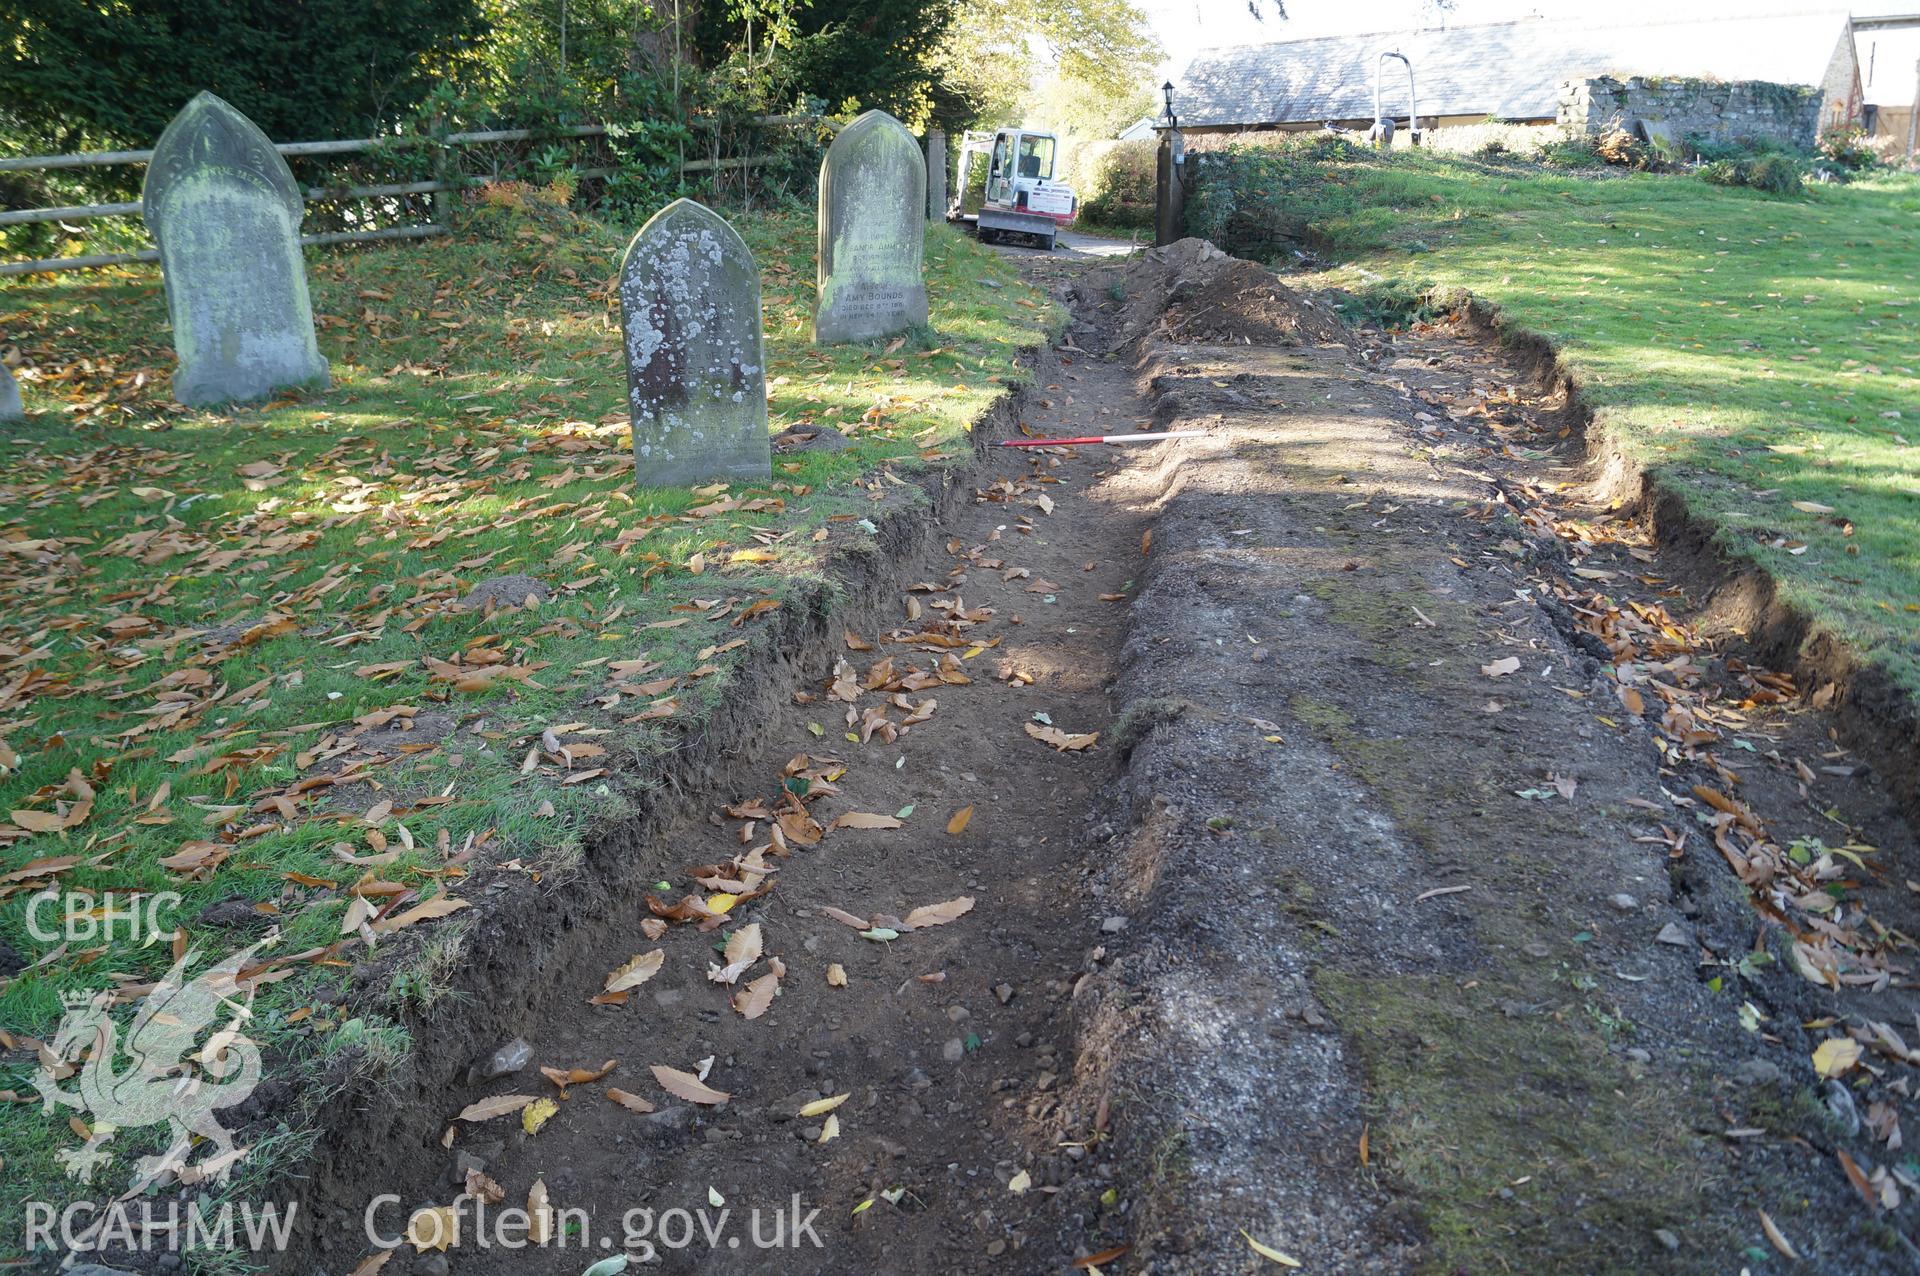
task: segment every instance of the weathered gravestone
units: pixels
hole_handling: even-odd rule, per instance
[[[220,98],[203,91],[182,109],[157,141],[142,192],[144,219],[158,247],[179,365],[172,382],[175,398],[188,406],[258,398],[282,387],[328,383],[328,368],[317,347],[300,239],[303,199],[288,167],[261,129]]]
[[[899,333],[928,321],[928,301],[922,274],[927,172],[917,141],[902,123],[883,111],[871,110],[859,117],[838,134],[823,161],[819,184],[817,304],[814,319],[814,339],[821,344],[860,341]]]
[[[725,219],[694,201],[681,198],[655,214],[632,239],[621,268],[620,292],[637,483],[643,486],[689,486],[713,480],[765,480],[771,473],[759,275],[749,249]]]
[[[10,370],[4,363],[0,361],[0,422],[16,421],[23,418],[24,410],[21,396],[17,383]]]

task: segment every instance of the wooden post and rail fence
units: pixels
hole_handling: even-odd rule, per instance
[[[434,147],[436,179],[401,183],[303,188],[306,201],[393,198],[423,194],[434,194],[434,220],[420,224],[329,232],[302,236],[303,246],[422,238],[449,233],[447,194],[493,180],[450,175],[448,160],[450,147],[537,140],[602,137],[609,133],[608,125],[598,124],[544,130],[516,129],[473,131],[443,135],[400,135],[377,139],[347,139],[277,144],[275,148],[283,157],[295,158]],[[149,149],[0,159],[0,172],[39,171],[148,163],[154,153]],[[140,201],[118,203],[0,210],[0,227],[47,222],[72,222],[111,217],[140,216]],[[157,249],[149,249],[0,263],[0,277],[91,268],[158,260]],[[725,157],[680,161],[677,169],[683,175],[756,167],[779,161],[780,156],[767,154]],[[771,126],[804,125],[838,128],[833,122],[811,115],[756,116],[754,123]],[[620,171],[610,166],[574,170],[580,178],[604,178]]]

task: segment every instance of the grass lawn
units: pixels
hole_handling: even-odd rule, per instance
[[[904,473],[969,457],[968,430],[1059,316],[1005,261],[942,226],[927,231],[930,329],[890,344],[816,349],[807,341],[815,233],[811,211],[758,215],[737,223],[762,266],[774,429],[825,422],[853,436],[851,450],[777,456],[771,484],[695,491],[634,488],[614,280],[630,227],[533,207],[483,210],[458,238],[309,256],[316,314],[332,389],[223,412],[179,409],[167,394],[172,358],[161,285],[152,268],[44,277],[0,291],[0,330],[26,353],[28,421],[0,428],[0,941],[26,969],[0,982],[0,1257],[18,1252],[23,1201],[121,1191],[130,1152],[154,1150],[164,1126],[114,1139],[120,1159],[85,1190],[64,1180],[54,1153],[82,1144],[66,1109],[43,1115],[33,1084],[36,1039],[54,1032],[64,991],[120,988],[131,1002],[185,944],[223,956],[278,926],[279,941],[262,953],[249,1036],[298,1075],[348,1045],[393,1057],[407,1049],[398,1011],[434,995],[436,963],[456,961],[463,919],[432,920],[404,938],[414,948],[380,1016],[345,1019],[335,1004],[370,935],[391,943],[388,923],[484,867],[553,874],[575,861],[596,822],[616,817],[668,742],[700,721],[731,679],[756,620],[817,575],[821,541],[868,536],[861,517]],[[165,935],[46,941],[28,933],[28,899],[46,887],[183,896],[159,916]],[[480,580],[524,573],[553,590],[540,607],[490,613],[453,606]],[[300,1130],[288,1130],[280,1158],[300,1153]]]
[[[1611,437],[1713,522],[1722,548],[1761,565],[1778,579],[1786,597],[1868,659],[1883,664],[1910,693],[1920,693],[1920,177],[1889,174],[1788,199],[1714,187],[1688,175],[1565,174],[1517,162],[1483,162],[1412,152],[1328,164],[1297,193],[1306,216],[1342,264],[1325,281],[1365,290],[1368,272],[1408,284],[1462,286],[1503,307],[1511,320],[1556,342]]]

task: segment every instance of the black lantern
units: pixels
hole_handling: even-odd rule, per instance
[[[1170,126],[1177,124],[1177,119],[1174,113],[1173,100],[1173,84],[1168,80],[1162,87],[1165,103],[1165,116]]]

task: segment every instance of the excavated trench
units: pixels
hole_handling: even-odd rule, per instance
[[[415,1025],[412,1062],[385,1077],[344,1077],[307,1180],[298,1242],[275,1269],[299,1274],[576,1273],[617,1256],[667,1272],[1234,1272],[1272,1267],[1264,1246],[1319,1270],[1720,1271],[1774,1227],[1823,1273],[1899,1270],[1899,1226],[1862,1209],[1832,1153],[1872,1167],[1893,1155],[1856,1118],[1850,1131],[1807,1064],[1822,1015],[1906,1018],[1908,993],[1835,996],[1747,953],[1779,953],[1685,795],[1705,774],[1618,707],[1587,619],[1539,580],[1578,561],[1684,610],[1687,589],[1603,502],[1573,510],[1589,474],[1565,393],[1465,331],[1397,341],[1353,333],[1269,274],[1191,242],[1063,284],[1078,322],[976,434],[1113,434],[1158,425],[1206,432],[1191,444],[983,452],[969,470],[875,511],[876,539],[831,549],[828,589],[769,629],[707,730],[684,743],[633,820],[605,831],[572,878],[489,880],[449,992]],[[1785,710],[1742,718],[1744,799],[1789,838],[1834,810],[1892,861],[1912,849],[1896,796],[1864,766],[1797,792],[1792,759],[1829,746],[1824,717]],[[771,885],[705,931],[649,905],[736,875]],[[1458,417],[1424,411],[1440,401],[1497,405],[1542,448],[1531,472]],[[377,1249],[366,1228],[397,1238],[410,1217],[459,1205],[458,1245]],[[618,1004],[596,999],[617,967],[659,950],[661,967]],[[489,1078],[475,1067],[514,1038],[532,1044],[524,1068]],[[505,1213],[542,1203],[559,1212],[539,1247]],[[1566,542],[1577,520],[1619,524],[1619,541]],[[1912,934],[1911,905],[1883,890],[1875,912]],[[1708,679],[1737,682],[1740,667],[1714,652]],[[511,1109],[494,1119],[461,1119],[491,1098]],[[1741,1026],[1742,999],[1767,1017],[1761,1032]]]
[[[594,848],[581,878],[506,891],[475,925],[452,991],[415,1029],[416,1057],[407,1076],[351,1089],[318,1154],[301,1241],[279,1270],[344,1272],[377,1255],[364,1238],[368,1206],[383,1236],[399,1236],[413,1212],[451,1204],[477,1172],[501,1194],[494,1212],[525,1204],[537,1180],[554,1208],[585,1212],[562,1244],[530,1252],[474,1228],[446,1255],[403,1245],[380,1271],[577,1271],[608,1254],[653,1252],[666,1270],[767,1270],[751,1221],[770,1234],[775,1209],[819,1210],[802,1247],[780,1253],[779,1271],[950,1270],[1072,1257],[1113,1171],[1084,1148],[1059,1147],[1054,1112],[1070,1049],[1067,1016],[1104,920],[1084,887],[1088,832],[1102,833],[1098,794],[1112,777],[1110,678],[1145,526],[1143,512],[1112,499],[1105,468],[1127,455],[994,450],[919,507],[892,511],[872,552],[843,555],[829,570],[845,591],[773,636],[703,738],[690,744],[639,822],[612,831]],[[641,932],[649,896],[747,852],[796,776],[808,780],[814,845],[791,839],[768,894],[739,904],[722,931],[675,925],[656,942]],[[984,440],[1100,420],[1118,433],[1143,419],[1123,368],[1057,352],[977,431]],[[737,988],[707,978],[724,937],[757,926],[768,957],[738,984],[782,965],[778,997],[752,1020],[731,1005]],[[535,1135],[513,1115],[477,1124],[456,1119],[473,1102],[504,1093],[560,1094],[535,1069],[597,1068],[618,1063],[603,1081],[573,1086]],[[960,899],[973,902],[956,920],[876,941],[831,918],[826,908],[896,919]],[[892,740],[848,741],[848,717],[902,698],[931,712]],[[589,1005],[614,967],[657,946],[665,965],[623,1005]],[[674,1210],[732,1212],[727,1236],[674,1249],[655,1227]],[[699,1072],[725,1103],[687,1103],[657,1085],[653,1065]],[[471,1080],[472,1066],[515,1037],[534,1047],[518,1074]],[[802,1107],[843,1093],[834,1139]],[[1066,1224],[1056,1201],[1071,1183],[1088,1214]],[[899,828],[834,827],[846,813],[883,816]],[[635,1113],[605,1097],[617,1087],[656,1109]],[[851,702],[834,694],[837,676],[860,685]],[[1005,1185],[1024,1172],[1035,1187],[1017,1197]]]

